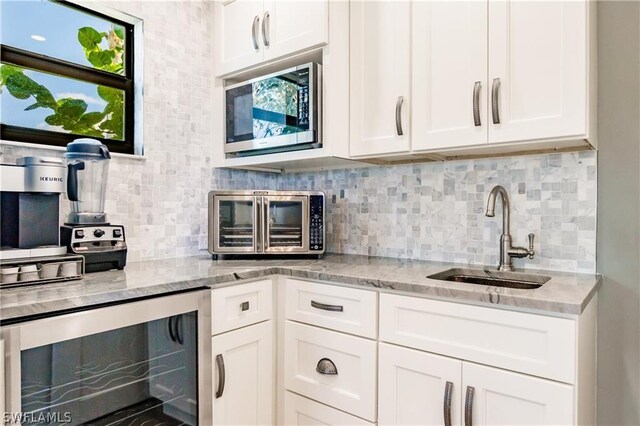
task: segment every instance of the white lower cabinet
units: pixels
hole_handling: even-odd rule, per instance
[[[465,418],[469,419],[468,423],[479,426],[488,425],[569,425],[576,424],[574,417],[574,388],[569,385],[485,366],[463,362],[462,371],[464,398]]]
[[[461,425],[460,397],[462,385],[462,362],[458,360],[387,344],[379,343],[379,352],[378,417],[380,425],[439,425],[444,424]],[[444,419],[451,420],[447,424]]]
[[[573,418],[573,386],[454,359],[406,348],[381,343],[379,354],[379,425],[461,425],[464,418],[464,425],[575,425]]]
[[[371,426],[373,424],[354,416],[348,414],[328,406],[287,391],[285,397],[284,420],[284,425],[291,426],[325,425],[338,426]]]
[[[284,363],[284,384],[287,389],[368,420],[375,421],[376,415],[376,378],[377,354],[375,341],[297,323],[290,321],[285,322]]]
[[[273,330],[272,320],[261,323],[213,337],[212,343],[213,359],[213,386],[214,400],[213,413],[215,425],[270,425],[274,423],[275,383],[274,379]]]

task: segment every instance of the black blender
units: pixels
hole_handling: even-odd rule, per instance
[[[113,269],[121,269],[125,268],[127,249],[123,226],[108,224],[104,210],[109,162],[111,157],[108,148],[97,140],[84,138],[75,140],[67,145],[67,150],[64,156],[67,160],[67,195],[71,205],[68,221],[61,228],[61,242],[66,245],[69,253],[80,254],[85,257],[85,272],[95,272]]]

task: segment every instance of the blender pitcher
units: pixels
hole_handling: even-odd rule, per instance
[[[111,157],[108,148],[98,140],[84,138],[75,140],[67,145],[67,150],[64,156],[67,160],[67,195],[71,203],[71,211],[68,218],[68,224],[103,224],[107,222],[104,210],[109,161]]]

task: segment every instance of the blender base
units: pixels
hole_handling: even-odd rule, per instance
[[[82,255],[85,259],[85,273],[94,272],[105,271],[113,269],[123,269],[126,264],[127,247],[125,239],[124,228],[122,225],[101,224],[66,224],[60,228],[61,243],[67,246],[67,252]]]

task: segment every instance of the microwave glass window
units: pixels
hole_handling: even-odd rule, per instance
[[[303,243],[303,206],[302,202],[296,201],[276,201],[270,200],[268,207],[268,244],[270,248],[285,247],[302,247]]]
[[[219,200],[219,246],[231,248],[254,247],[254,201],[225,200]]]
[[[295,71],[261,80],[226,91],[227,120],[226,125],[226,138],[228,143],[257,139],[266,139],[279,136],[305,132],[310,129],[309,108],[309,68]]]
[[[21,410],[25,417],[24,425],[39,424],[92,425],[135,424],[198,425],[197,363],[197,312],[191,312],[21,351]]]

